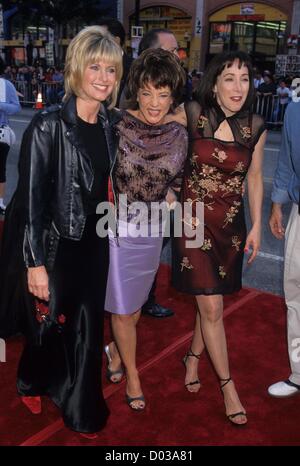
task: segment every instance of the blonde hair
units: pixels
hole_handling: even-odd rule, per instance
[[[122,65],[122,50],[119,45],[115,42],[111,34],[104,28],[100,26],[88,26],[83,29],[73,38],[68,47],[66,55],[65,70],[64,74],[65,90],[64,100],[68,99],[72,93],[80,97],[82,86],[82,79],[84,71],[89,64],[96,63],[100,61],[113,65],[116,69],[116,83],[113,91],[109,99],[109,108],[114,107],[116,103],[118,92],[123,70]]]

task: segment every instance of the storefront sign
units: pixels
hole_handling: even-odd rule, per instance
[[[261,15],[227,15],[227,21],[265,21],[265,15],[263,14]]]
[[[254,4],[241,4],[240,7],[240,14],[243,15],[254,15],[255,13],[255,9]]]

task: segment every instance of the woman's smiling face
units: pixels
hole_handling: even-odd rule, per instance
[[[155,88],[151,83],[147,83],[144,87],[139,89],[137,94],[138,104],[139,108],[138,109],[139,118],[146,123],[153,125],[157,125],[163,122],[164,118],[169,111],[173,101],[171,90],[169,86]]]
[[[226,66],[218,78],[213,90],[216,96],[217,101],[226,116],[230,116],[240,111],[246,100],[248,95],[250,86],[249,77],[249,72],[248,68],[245,64],[240,65],[238,60],[235,60],[231,66]]]

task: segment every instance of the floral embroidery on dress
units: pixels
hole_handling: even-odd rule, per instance
[[[245,171],[244,163],[240,161],[236,164],[236,165],[234,169],[231,173],[232,174],[236,172],[244,173]]]
[[[203,251],[207,251],[211,249],[212,248],[211,239],[204,239],[204,240],[203,244],[201,248]]]
[[[233,177],[228,179],[225,183],[220,185],[220,189],[225,192],[224,193],[222,197],[223,197],[227,194],[233,193],[237,194],[241,194],[242,193],[242,189],[243,177],[239,175],[237,175]]]
[[[243,139],[247,139],[251,138],[251,131],[250,127],[246,126],[244,127],[240,127],[241,132]]]
[[[191,262],[189,261],[188,257],[183,257],[182,261],[180,265],[181,265],[181,272],[182,272],[184,268],[189,269],[193,269],[193,265],[189,263]]]
[[[224,269],[224,266],[219,266],[219,274],[222,279],[224,279],[226,275],[226,273]]]
[[[232,239],[232,247],[235,247],[237,251],[240,251],[240,247],[241,241],[240,241],[238,236],[233,236]]]
[[[226,211],[226,216],[223,224],[223,228],[225,228],[228,224],[229,223],[233,223],[233,220],[236,215],[239,211],[239,208],[241,204],[242,203],[238,201],[234,201],[233,206],[232,205],[227,213]]]
[[[198,119],[197,126],[198,129],[203,129],[207,123],[208,122],[208,118],[207,118],[202,115],[200,115]]]
[[[197,198],[192,201],[192,203],[202,201],[207,209],[214,210],[211,206],[214,202],[209,203],[205,202],[205,198],[213,198],[212,192],[218,192],[221,176],[215,167],[211,167],[205,164],[202,164],[202,168],[200,172],[197,170],[192,170],[192,176],[188,180],[188,186],[197,197]]]
[[[212,152],[212,157],[216,158],[219,162],[219,163],[223,163],[228,157],[228,156],[225,151],[221,150],[220,150],[217,148],[215,148],[213,154]]]
[[[196,229],[200,224],[200,220],[198,217],[194,216],[194,218],[188,211],[184,216],[182,220],[183,222],[191,228],[191,230],[196,230]]]

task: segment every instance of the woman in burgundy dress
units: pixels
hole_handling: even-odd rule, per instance
[[[190,204],[193,214],[188,218],[184,215],[183,221],[189,223],[193,230],[202,221],[197,217],[196,204],[200,201],[204,206],[204,238],[202,246],[195,248],[187,247],[185,235],[175,239],[174,246],[173,275],[173,284],[180,291],[195,295],[198,307],[192,344],[183,361],[186,368],[185,386],[191,392],[197,392],[201,386],[198,377],[198,364],[202,350],[206,347],[220,381],[226,409],[226,414],[232,423],[239,425],[247,422],[246,412],[240,401],[230,374],[225,333],[223,323],[223,295],[232,293],[240,289],[244,251],[252,250],[248,263],[254,260],[260,246],[261,212],[263,193],[262,162],[264,145],[266,134],[262,118],[251,113],[251,107],[254,95],[252,69],[248,56],[242,52],[231,52],[218,55],[211,61],[201,82],[196,98],[186,106],[187,123],[190,139],[190,155],[186,165],[181,195],[181,202]],[[249,199],[252,227],[247,236],[242,193],[244,180],[247,174]]]

